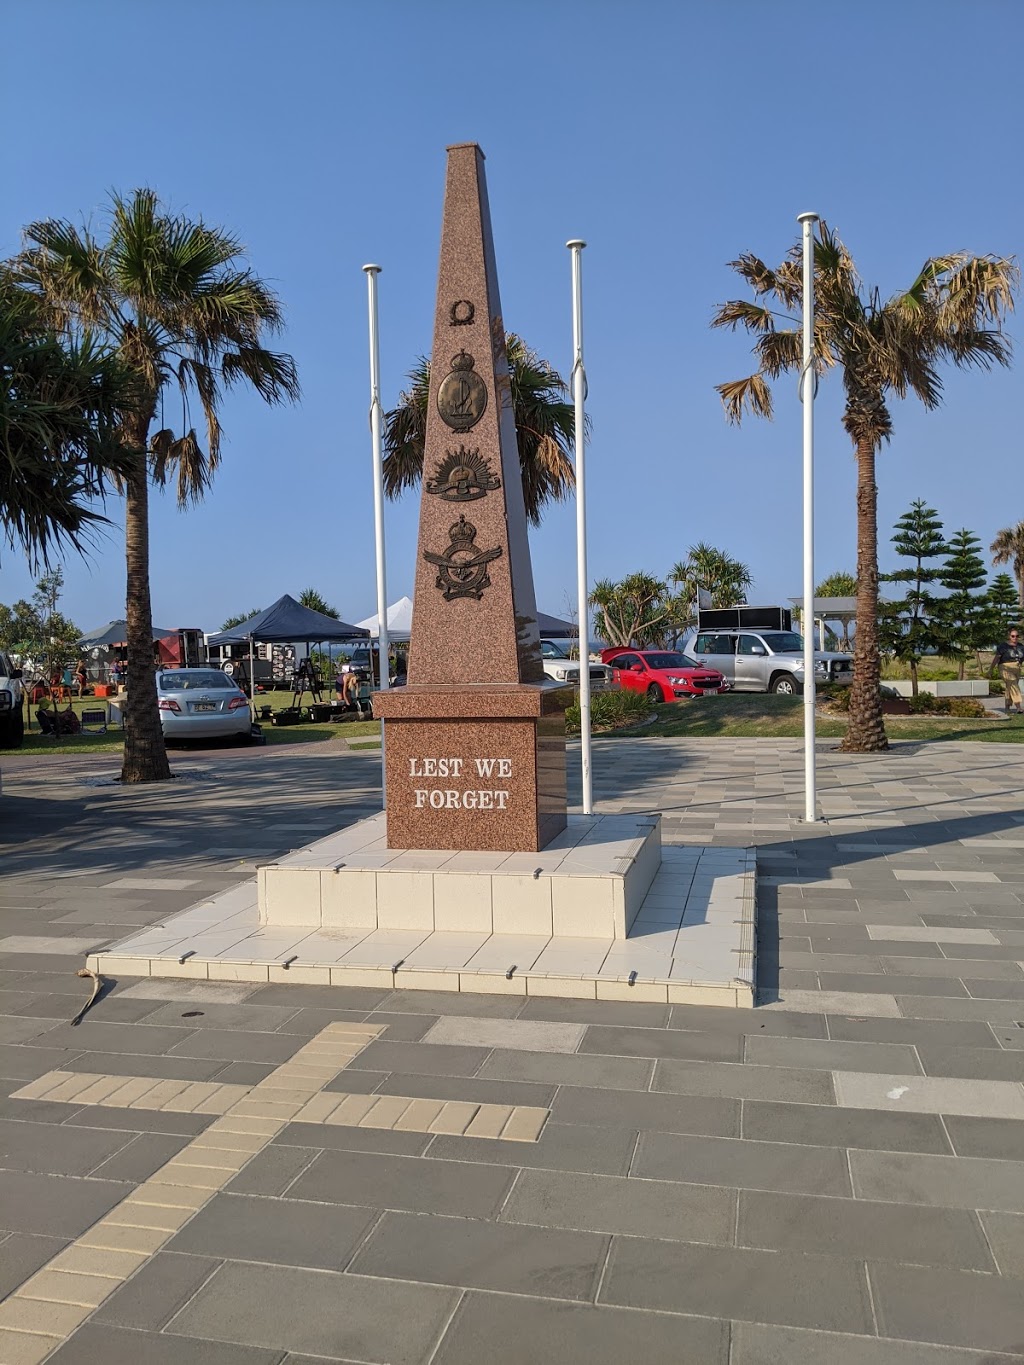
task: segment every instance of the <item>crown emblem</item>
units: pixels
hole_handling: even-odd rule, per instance
[[[464,349],[460,349],[459,353],[451,361],[452,371],[466,371],[473,370],[475,365],[474,357],[468,353]]]
[[[500,480],[493,476],[488,461],[481,456],[478,449],[468,449],[461,444],[457,452],[448,451],[445,459],[438,468],[435,478],[427,482],[426,491],[450,502],[462,502],[475,500],[500,487]]]

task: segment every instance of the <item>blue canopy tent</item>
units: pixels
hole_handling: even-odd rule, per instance
[[[254,643],[283,643],[304,642],[308,649],[311,643],[334,643],[369,638],[369,631],[306,607],[286,593],[269,607],[235,626],[208,636],[207,643],[214,645],[248,642],[250,659],[250,687],[254,699]]]

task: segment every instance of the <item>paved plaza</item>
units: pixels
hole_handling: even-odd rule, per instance
[[[177,783],[128,791],[110,783],[117,758],[4,756],[0,822],[0,1076],[0,1294],[0,1365],[311,1365],[316,1360],[398,1365],[689,1365],[988,1365],[1024,1359],[1024,752],[1012,744],[898,745],[890,754],[852,759],[820,747],[822,825],[805,827],[798,741],[596,741],[595,792],[602,813],[661,811],[665,844],[757,848],[759,1007],[752,1009],[308,985],[118,976],[78,1027],[69,1023],[91,988],[74,974],[88,954],[253,877],[258,867],[379,809],[379,754],[318,746],[177,754]]]

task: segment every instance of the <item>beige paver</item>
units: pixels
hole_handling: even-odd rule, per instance
[[[158,1205],[162,1207],[190,1209],[194,1211],[207,1202],[210,1196],[209,1190],[164,1181],[162,1167],[158,1174],[138,1187],[132,1197],[141,1201]]]
[[[542,1108],[523,1106],[516,1106],[513,1111],[500,1135],[504,1140],[532,1142],[538,1139],[549,1112]]]
[[[26,1099],[41,1099],[65,1082],[74,1078],[76,1073],[58,1070],[48,1072],[15,1091],[11,1093],[11,1098]]]
[[[343,1099],[341,1104],[329,1115],[327,1122],[333,1125],[348,1125],[355,1126],[377,1100],[378,1096],[374,1095],[348,1095]]]
[[[184,1164],[178,1164],[175,1158],[161,1167],[159,1174],[162,1183],[182,1186],[202,1190],[214,1190],[220,1187],[228,1178],[223,1168]]]
[[[17,1292],[0,1304],[0,1328],[15,1332],[36,1333],[40,1335],[52,1335],[67,1336],[94,1310],[88,1306],[53,1302],[21,1297]]]
[[[447,1101],[441,1111],[430,1125],[428,1132],[451,1135],[463,1135],[478,1111],[481,1105],[460,1101]]]
[[[360,1121],[358,1126],[387,1129],[391,1129],[397,1121],[404,1113],[411,1103],[411,1099],[391,1095],[379,1097],[374,1105]]]
[[[211,1128],[194,1139],[190,1146],[194,1150],[211,1149],[254,1153],[266,1145],[263,1135],[249,1135],[230,1132],[215,1131]]]
[[[128,1078],[123,1076],[107,1075],[102,1075],[96,1078],[95,1083],[79,1093],[75,1098],[77,1103],[87,1105],[101,1104],[108,1100],[114,1093],[125,1085]]]
[[[190,1088],[193,1083],[179,1080],[165,1080],[160,1082],[143,1096],[138,1099],[131,1101],[129,1107],[136,1108],[163,1109],[173,1098],[181,1096],[183,1092]]]
[[[0,1359],[7,1365],[37,1365],[62,1342],[63,1337],[0,1330]]]
[[[329,1115],[336,1109],[346,1096],[336,1092],[321,1092],[315,1096],[302,1107],[296,1116],[296,1122],[318,1123],[326,1121]]]
[[[513,1113],[514,1106],[483,1104],[465,1131],[466,1137],[495,1138],[500,1137],[506,1124]]]
[[[118,1282],[107,1277],[74,1273],[59,1269],[44,1268],[18,1288],[17,1293],[20,1297],[95,1308],[118,1287]]]
[[[118,1281],[126,1280],[148,1257],[148,1253],[85,1246],[79,1241],[61,1251],[47,1265],[47,1269],[59,1269],[78,1274],[99,1275]]]
[[[394,1125],[395,1131],[429,1132],[431,1123],[436,1119],[444,1105],[445,1101],[420,1098],[412,1100]]]
[[[91,1227],[79,1240],[78,1245],[114,1251],[130,1251],[150,1256],[168,1240],[170,1233],[161,1229],[142,1228],[109,1223],[104,1220]]]
[[[175,1208],[160,1204],[150,1203],[130,1197],[105,1216],[109,1223],[176,1231],[194,1214],[195,1210],[191,1208]]]

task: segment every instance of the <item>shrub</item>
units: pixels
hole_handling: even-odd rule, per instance
[[[924,714],[941,713],[942,709],[939,704],[937,699],[932,693],[922,692],[915,697],[911,696],[908,700],[911,714]]]
[[[591,729],[616,728],[640,723],[651,713],[652,705],[643,694],[630,691],[608,691],[594,694],[591,699]],[[566,710],[566,724],[569,731],[578,733],[580,726],[580,709],[578,699]]]
[[[985,718],[987,714],[985,706],[975,698],[967,697],[954,697],[946,699],[949,703],[949,715],[964,718]]]

